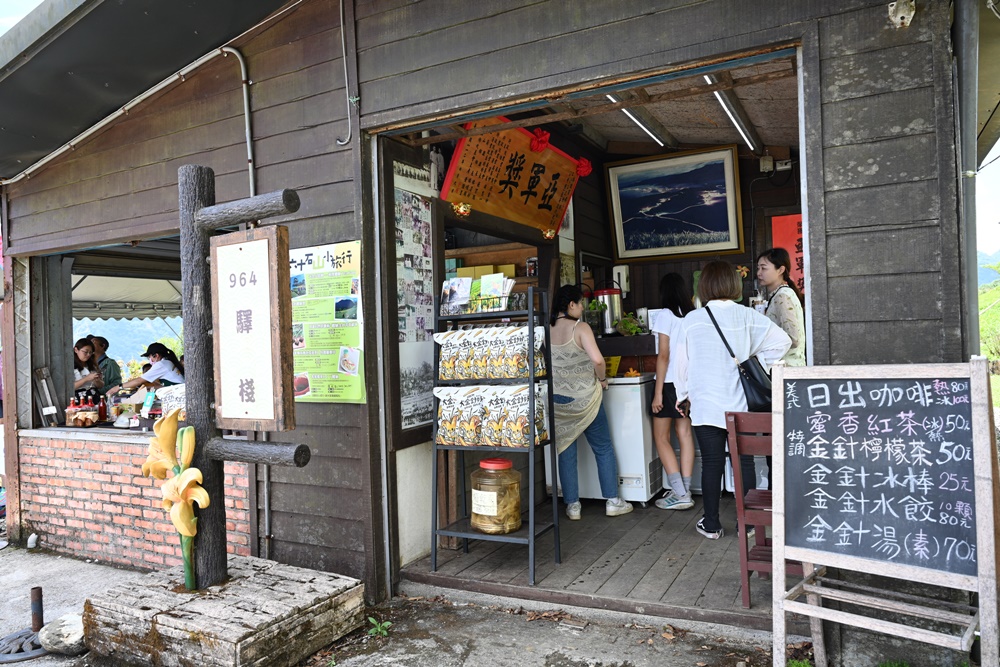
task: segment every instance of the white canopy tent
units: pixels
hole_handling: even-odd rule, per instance
[[[73,278],[72,301],[73,317],[77,319],[120,319],[181,317],[181,282],[173,280],[141,278],[128,278],[94,275],[80,276],[76,274]]]

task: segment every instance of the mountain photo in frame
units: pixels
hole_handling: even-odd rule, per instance
[[[610,206],[614,232],[617,260],[639,260],[673,256],[742,253],[743,241],[736,145],[708,149],[680,152],[668,155],[606,164]]]

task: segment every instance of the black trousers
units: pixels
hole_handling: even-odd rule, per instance
[[[693,428],[701,453],[702,475],[702,487],[704,510],[704,528],[710,531],[719,530],[722,526],[719,517],[719,507],[725,469],[727,437],[727,430],[709,425],[698,425]],[[740,456],[741,471],[744,482],[744,493],[756,487],[756,475],[753,456]]]

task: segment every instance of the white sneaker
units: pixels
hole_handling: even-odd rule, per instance
[[[619,497],[614,499],[610,499],[606,501],[606,516],[612,517],[626,514],[633,511],[633,506]]]
[[[574,502],[568,504],[566,510],[566,514],[569,520],[581,520],[581,515],[582,507],[580,502]]]
[[[657,508],[671,510],[686,510],[694,507],[694,502],[690,496],[679,497],[672,491],[669,495],[665,495],[661,498],[656,500],[654,504]]]

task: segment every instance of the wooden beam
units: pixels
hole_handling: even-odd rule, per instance
[[[304,467],[311,460],[311,450],[306,444],[292,444],[256,441],[230,440],[217,437],[208,441],[205,446],[206,452],[211,459],[219,461],[238,461],[258,464],[294,467]]]
[[[300,200],[295,190],[287,189],[202,208],[194,213],[194,223],[206,229],[216,229],[254,221],[264,218],[296,212],[300,206]]]
[[[450,132],[412,140],[408,142],[411,146],[421,146],[459,139],[468,136],[482,135],[516,128],[534,126],[558,121],[575,119],[633,107],[637,104],[633,101],[622,101],[615,103],[608,103],[580,109],[512,121],[505,123],[478,127],[458,132]],[[730,90],[737,87],[781,79],[796,75],[794,70],[780,70],[736,79],[732,79],[731,83],[717,82],[710,84],[705,84],[649,96],[647,104],[654,104],[677,99],[708,94],[718,91]],[[553,100],[549,104],[558,104],[562,100]]]

